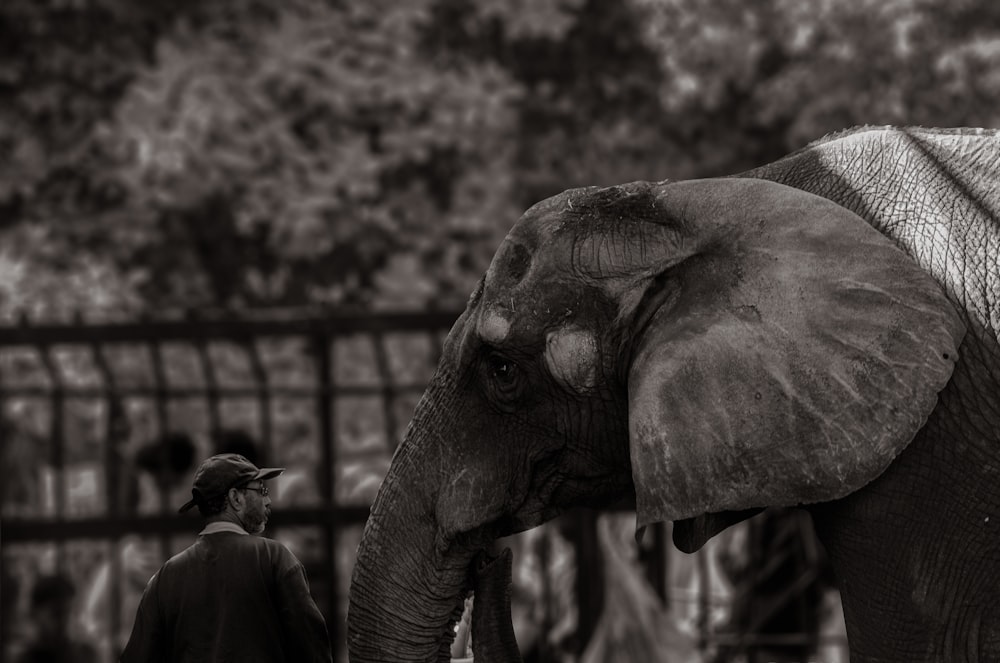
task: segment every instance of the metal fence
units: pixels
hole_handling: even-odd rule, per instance
[[[131,626],[120,609],[124,593],[122,561],[116,553],[130,535],[155,539],[161,560],[183,547],[198,527],[197,518],[176,515],[178,489],[158,480],[159,504],[141,514],[133,508],[134,491],[124,490],[136,468],[130,459],[143,441],[158,440],[179,432],[210,439],[217,430],[247,430],[267,463],[297,464],[281,451],[291,434],[304,438],[298,452],[313,485],[310,497],[293,504],[276,503],[270,527],[273,536],[303,528],[317,549],[306,569],[334,640],[342,643],[344,568],[337,568],[337,543],[344,540],[343,532],[365,522],[374,476],[358,500],[345,495],[338,485],[345,462],[362,457],[377,472],[385,467],[417,398],[423,390],[455,312],[413,315],[337,316],[254,319],[192,319],[121,324],[22,325],[0,328],[0,406],[4,435],[5,477],[27,476],[24,491],[4,491],[3,520],[4,565],[15,572],[15,554],[51,557],[47,571],[70,571],[74,542],[104,542],[108,567],[107,629],[114,635]],[[355,403],[367,404],[367,433],[379,443],[342,440],[361,413],[352,410]],[[5,590],[14,611],[26,612],[27,590],[9,596],[18,574],[11,574]],[[213,449],[204,442],[197,446],[201,458]],[[135,411],[148,421],[142,427],[132,420]],[[77,427],[101,429],[86,436]],[[81,482],[94,488],[81,495]],[[91,405],[91,417],[77,414]],[[116,640],[105,654],[115,654]]]
[[[438,360],[442,341],[458,313],[439,313],[220,318],[196,318],[109,324],[22,324],[0,328],[0,432],[3,436],[3,660],[13,660],[31,617],[30,586],[36,576],[57,571],[73,579],[78,588],[77,609],[91,612],[89,637],[98,639],[101,660],[114,660],[129,631],[140,586],[129,580],[134,559],[152,558],[152,568],[191,543],[199,526],[196,516],[175,513],[189,489],[194,464],[217,450],[223,432],[241,431],[255,444],[259,464],[288,466],[289,481],[279,484],[268,533],[293,548],[303,562],[341,660],[345,660],[343,619],[353,555],[370,502],[409,417]],[[668,530],[658,526],[649,535],[638,560],[657,595],[673,607],[693,606],[698,648],[704,652],[731,652],[732,661],[771,641],[805,636],[760,636],[748,622],[742,632],[720,632],[709,616],[733,597],[713,598],[709,554],[694,556],[690,576],[699,578],[690,594],[671,588],[670,571],[677,554],[666,543]],[[579,655],[599,621],[605,596],[590,573],[576,573],[573,582],[575,635],[569,656]],[[601,559],[591,515],[582,512],[569,515],[561,525],[577,568],[592,568]],[[802,576],[770,597],[772,613],[788,606],[813,579]],[[180,435],[193,440],[194,462],[177,468],[168,441]],[[547,586],[542,590],[544,628],[555,628],[557,591]],[[751,579],[781,567],[773,550],[771,568],[760,568],[743,579],[743,593],[760,589]],[[541,647],[542,660],[557,660],[555,651]],[[797,560],[798,568],[812,574],[809,560]],[[540,546],[543,568],[549,548]],[[124,552],[142,550],[130,560]]]

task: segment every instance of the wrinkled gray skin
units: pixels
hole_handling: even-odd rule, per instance
[[[806,505],[831,558],[843,597],[852,661],[1000,661],[1000,137],[994,132],[866,128],[832,136],[772,164],[728,179],[573,190],[537,204],[515,225],[446,342],[442,359],[377,496],[359,550],[350,596],[348,643],[352,662],[446,660],[453,625],[470,584],[469,564],[494,538],[538,525],[574,505],[602,506],[634,493],[640,526],[660,520],[675,520],[675,544],[692,551],[723,528],[769,505]]]
[[[479,610],[474,610],[471,628],[473,656],[475,661],[484,662],[522,663],[515,636],[511,615],[512,569],[512,551],[507,547],[495,558],[485,555],[478,556],[472,571],[475,599],[484,607]]]

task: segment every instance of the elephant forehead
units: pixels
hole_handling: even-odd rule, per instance
[[[499,317],[509,321],[522,318],[526,311],[535,310],[538,306],[529,306],[552,298],[554,293],[552,280],[558,270],[553,260],[542,260],[543,255],[535,249],[537,237],[522,234],[515,237],[512,232],[498,250],[486,274],[480,304],[482,308],[480,323],[494,326]],[[546,284],[541,289],[539,284]]]
[[[519,283],[530,268],[531,264],[531,253],[522,243],[507,238],[495,256],[486,275],[482,296],[479,303],[480,309],[476,332],[481,339],[491,344],[499,344],[507,340],[512,329],[513,321],[521,295],[517,292]]]
[[[531,270],[531,275],[518,280],[509,275],[487,281],[479,305],[476,333],[483,341],[497,345],[506,343],[510,344],[529,343],[540,340],[542,333],[553,325],[560,324],[573,316],[582,312],[581,294],[573,284],[562,279],[551,269],[540,268]]]
[[[521,239],[508,238],[502,245],[495,256],[486,275],[486,283],[488,288],[493,289],[511,288],[517,285],[529,271],[532,265],[532,252]]]

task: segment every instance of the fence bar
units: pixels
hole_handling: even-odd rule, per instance
[[[274,336],[295,336],[306,337],[348,335],[360,333],[433,331],[450,328],[458,316],[456,311],[433,311],[424,313],[387,313],[358,315],[331,313],[314,317],[290,318],[271,317],[264,319],[251,317],[218,319],[203,317],[195,321],[187,320],[145,321],[134,323],[101,323],[72,326],[57,324],[24,325],[0,327],[0,346],[36,346],[66,343],[78,344],[96,340],[105,343],[140,343],[172,341],[194,341],[200,339],[235,338]]]
[[[49,345],[39,347],[41,360],[52,385],[50,403],[52,420],[50,426],[50,460],[52,467],[51,477],[56,520],[65,519],[66,507],[65,434],[65,422],[66,406],[65,385],[61,373],[51,355]],[[66,573],[66,548],[64,544],[56,546],[56,565],[60,573]]]
[[[578,631],[580,635],[577,654],[582,655],[599,622],[605,599],[604,584],[606,580],[597,527],[597,513],[591,509],[577,509],[572,512],[573,524],[572,537],[574,541],[577,565],[575,584],[576,597],[578,608]],[[587,569],[586,573],[579,572],[582,569]]]
[[[90,345],[91,355],[101,377],[103,385],[104,397],[107,409],[104,453],[103,458],[105,473],[105,496],[108,512],[115,516],[120,513],[119,491],[121,478],[120,447],[121,440],[117,437],[118,430],[124,417],[124,412],[116,388],[116,379],[108,363],[100,344],[93,341]]]
[[[320,446],[320,481],[322,494],[325,502],[336,506],[336,487],[334,465],[336,461],[335,446],[334,396],[335,392],[332,340],[328,334],[316,334],[313,338],[314,350],[317,360],[317,414],[319,422]],[[332,642],[338,642],[341,630],[339,610],[340,603],[338,594],[339,580],[336,573],[335,554],[336,529],[331,518],[322,528],[324,545],[326,552],[322,565],[330,593],[329,612],[326,619]]]
[[[52,478],[55,516],[58,521],[65,517],[65,456],[64,451],[65,387],[61,373],[53,360],[50,347],[42,344],[38,349],[40,359],[51,385],[50,399],[52,419],[50,425],[49,438],[50,442],[49,457],[53,473]],[[62,559],[62,549],[60,549],[60,566]]]
[[[651,537],[651,548],[644,553],[640,545],[641,560],[646,572],[646,576],[657,595],[666,606],[669,597],[667,595],[668,589],[667,575],[666,528],[663,523],[655,523],[648,527]]]
[[[209,355],[207,343],[202,339],[194,344],[196,349],[205,385],[205,398],[208,403],[209,419],[209,432],[214,437],[221,429],[221,422],[219,388],[213,363]]]
[[[395,406],[396,391],[392,382],[392,377],[385,345],[385,336],[381,333],[374,333],[372,337],[376,367],[379,375],[380,384],[382,385],[381,398],[387,443],[390,449],[395,449],[400,443],[398,436],[399,428],[395,413]]]
[[[51,392],[50,387],[26,386],[9,386],[0,387],[0,397],[9,397],[48,398]],[[294,398],[311,399],[315,397],[316,391],[314,387],[272,385],[269,390],[271,395]],[[349,396],[371,396],[383,393],[383,387],[379,385],[342,385],[337,388],[338,395]],[[62,389],[65,397],[80,398],[101,398],[106,395],[103,387],[96,388],[84,386],[76,387],[67,385]],[[122,396],[155,398],[159,391],[156,387],[122,385],[117,392]],[[204,387],[196,387],[174,386],[169,391],[176,399],[199,397],[207,397],[208,389]],[[219,394],[234,398],[255,398],[260,390],[256,387],[232,387],[219,388]],[[426,387],[426,383],[401,383],[394,388],[397,393],[407,392],[422,393]]]
[[[125,411],[121,401],[117,394],[115,376],[108,363],[101,345],[95,342],[90,345],[92,356],[107,392],[106,399],[107,408],[104,455],[105,498],[107,502],[107,511],[113,517],[121,516],[123,502],[121,468],[122,447],[127,440],[129,431]],[[112,642],[116,642],[121,629],[122,591],[122,562],[120,551],[121,536],[113,536],[111,540],[111,553],[109,559],[109,578],[110,632],[113,638]]]
[[[550,644],[547,636],[552,630],[554,623],[555,602],[551,574],[551,560],[552,554],[551,535],[549,531],[543,529],[535,544],[535,551],[538,557],[538,564],[541,571],[541,593],[540,600],[542,605],[541,626],[541,636],[538,647],[540,660],[551,660]]]
[[[180,516],[173,514],[151,516],[135,515],[116,518],[104,517],[83,518],[57,521],[22,518],[5,518],[3,524],[4,544],[45,541],[62,542],[77,539],[112,539],[124,531],[142,535],[167,534],[190,534],[198,531],[200,522],[196,515]],[[332,509],[328,507],[291,507],[273,511],[269,520],[269,526],[281,527],[302,526],[324,526],[335,520],[339,526],[361,525],[367,520],[370,507],[366,506],[343,506]]]
[[[264,449],[269,462],[276,461],[275,446],[273,438],[271,404],[271,388],[266,370],[257,345],[252,339],[247,339],[242,344],[247,355],[255,381],[259,414],[260,441]]]
[[[698,580],[698,611],[697,615],[698,649],[703,652],[707,649],[711,638],[710,625],[710,601],[711,583],[710,585],[708,558],[706,552],[702,551],[696,555],[696,564]]]
[[[156,440],[163,440],[169,429],[169,416],[167,406],[169,395],[168,385],[163,365],[162,351],[160,342],[154,341],[149,344],[152,371],[154,378],[156,423],[157,431]],[[160,502],[160,513],[166,513],[170,511],[168,485],[157,476],[156,481],[159,490]],[[170,547],[167,533],[163,533],[160,538],[160,549],[162,558],[167,560],[170,556]],[[166,456],[170,451],[164,444],[160,450],[162,463],[166,466]]]

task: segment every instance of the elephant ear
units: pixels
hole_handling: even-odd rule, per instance
[[[938,284],[911,259],[857,215],[825,199],[778,184],[758,180],[728,179],[656,184],[655,202],[670,230],[672,250],[682,246],[684,255],[668,255],[646,246],[634,273],[645,275],[643,296],[619,316],[632,320],[632,353],[628,377],[630,450],[640,528],[651,522],[695,518],[696,532],[686,547],[696,548],[727,523],[726,517],[697,520],[706,514],[829,501],[856,491],[881,474],[924,424],[953,369],[964,327]],[[652,234],[635,228],[618,232]]]

